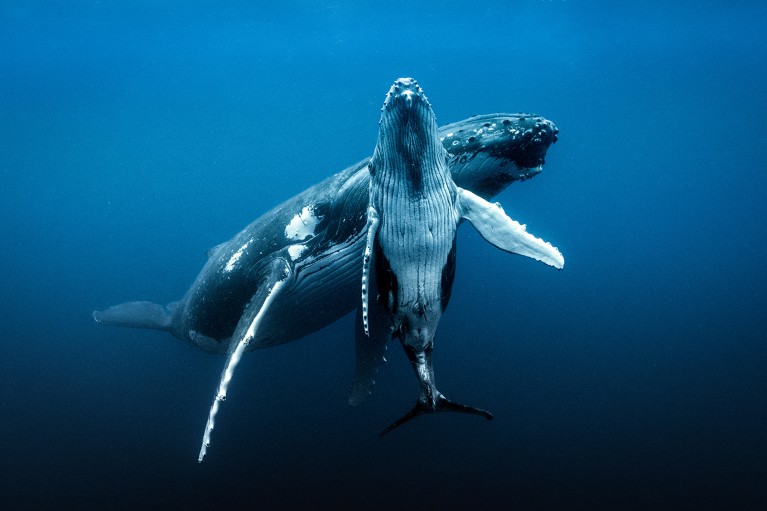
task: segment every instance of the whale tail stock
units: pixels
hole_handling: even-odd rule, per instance
[[[455,412],[481,416],[488,420],[493,420],[493,414],[489,411],[449,400],[436,388],[432,358],[433,346],[429,345],[421,352],[403,343],[403,347],[421,386],[421,395],[415,405],[411,410],[384,429],[378,436],[383,436],[402,425],[421,415],[442,412]]]
[[[172,315],[179,302],[172,302],[166,306],[146,301],[132,301],[112,306],[102,311],[94,311],[92,314],[95,321],[102,324],[125,327],[151,329],[172,332]]]

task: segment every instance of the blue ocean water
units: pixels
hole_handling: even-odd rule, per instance
[[[766,6],[759,1],[647,2],[558,1],[402,2],[58,2],[9,1],[0,2],[0,338],[0,506],[4,509],[214,509],[352,506],[367,509],[499,507],[514,509],[763,509],[767,502],[767,344],[767,278],[760,258],[766,253],[767,73]],[[441,124],[489,112],[534,112],[554,121],[562,132],[538,178],[511,186],[497,198],[509,214],[561,249],[567,261],[563,273],[492,248],[467,226],[459,232],[457,276],[452,301],[440,325],[435,352],[436,379],[446,396],[494,411],[495,421],[450,414],[423,417],[381,439],[376,434],[415,402],[417,385],[399,346],[392,344],[372,401],[356,409],[345,404],[353,368],[353,315],[292,344],[246,354],[218,419],[209,457],[198,465],[199,442],[223,361],[160,332],[102,327],[93,322],[90,311],[135,298],[167,303],[181,297],[205,261],[205,252],[281,201],[373,152],[380,106],[393,79],[413,75],[426,90]]]

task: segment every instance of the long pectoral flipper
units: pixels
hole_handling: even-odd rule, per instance
[[[291,274],[290,266],[284,259],[278,258],[271,262],[267,268],[258,290],[246,308],[233,334],[226,365],[222,373],[216,395],[212,403],[201,446],[198,461],[202,462],[206,454],[207,448],[210,444],[210,436],[215,424],[215,418],[221,401],[225,400],[227,389],[236,367],[249,343],[255,339],[260,324],[271,304],[279,295],[283,287]]]
[[[363,258],[362,289],[362,304],[361,308],[364,331],[366,335],[369,335],[369,320],[368,316],[369,302],[369,296],[370,270],[373,257],[373,247],[378,227],[380,223],[380,218],[378,213],[372,206],[368,208],[367,223],[367,238]]]
[[[529,257],[559,269],[564,268],[564,258],[557,248],[547,242],[528,233],[525,225],[518,223],[506,215],[502,207],[498,204],[490,203],[470,191],[458,187],[458,203],[460,216],[469,220],[486,241],[505,251]]]

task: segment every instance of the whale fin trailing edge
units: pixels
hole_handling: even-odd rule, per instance
[[[254,296],[246,308],[235,330],[230,346],[230,350],[225,367],[221,376],[216,394],[212,402],[197,462],[202,462],[210,445],[210,437],[215,425],[215,417],[218,411],[220,402],[225,400],[228,386],[233,376],[234,371],[249,343],[255,339],[260,325],[271,304],[278,296],[291,274],[291,268],[285,260],[278,258],[271,262],[268,271]]]
[[[564,266],[564,258],[558,249],[549,243],[528,233],[525,225],[519,223],[507,216],[500,204],[488,202],[472,192],[458,187],[458,204],[459,214],[470,222],[486,241],[504,251],[529,257],[561,270]]]
[[[105,310],[92,312],[92,316],[96,322],[108,325],[126,327],[172,331],[172,315],[179,302],[172,302],[166,306],[146,301],[132,301],[112,306]]]

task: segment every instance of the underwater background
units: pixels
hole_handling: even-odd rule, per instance
[[[365,2],[4,1],[0,1],[0,500],[1,509],[265,509],[341,506],[363,509],[463,508],[556,509],[764,509],[767,504],[767,321],[766,224],[767,4],[758,1],[636,2],[581,1]],[[392,342],[371,401],[355,409],[346,404],[354,365],[353,314],[297,342],[249,353],[238,367],[204,464],[196,463],[200,440],[224,359],[195,349],[165,333],[98,326],[91,311],[138,298],[165,304],[181,297],[205,262],[205,252],[280,202],[373,152],[381,103],[392,81],[411,75],[424,87],[441,124],[491,112],[534,112],[555,122],[561,132],[539,177],[513,185],[496,198],[511,216],[564,252],[564,272],[496,250],[467,225],[459,229],[457,274],[451,303],[439,326],[434,353],[437,382],[448,397],[493,411],[495,421],[450,413],[423,417],[380,439],[377,433],[414,404],[418,387],[401,348]]]

